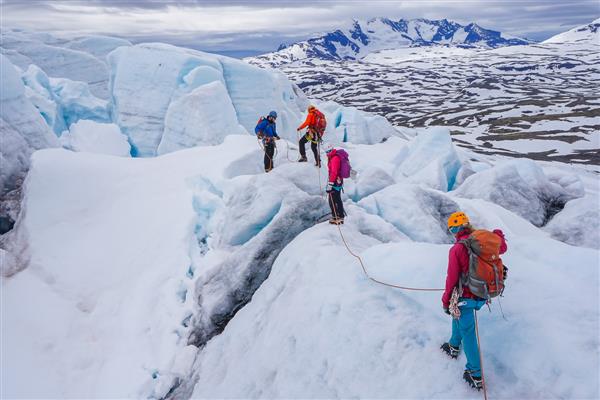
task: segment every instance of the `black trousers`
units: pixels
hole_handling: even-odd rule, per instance
[[[345,214],[343,204],[341,197],[341,190],[332,189],[328,194],[328,199],[331,210],[332,216],[339,218],[344,218]]]
[[[308,141],[310,141],[306,138],[306,134],[300,139],[299,144],[299,148],[300,154],[302,157],[306,157],[306,153],[305,146]],[[315,162],[320,159],[318,149],[318,144],[314,142],[311,142],[311,147],[315,160]]]
[[[269,140],[268,142],[263,142],[264,146],[265,153],[264,158],[264,165],[265,171],[269,171],[270,170],[274,167],[274,163],[273,161],[275,149],[275,145],[273,140]]]

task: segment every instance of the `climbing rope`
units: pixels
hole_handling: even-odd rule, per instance
[[[475,323],[475,327],[478,347],[480,360],[480,365],[482,381],[483,390],[484,396],[484,400],[487,400],[487,389],[484,375],[483,360],[483,356],[480,343],[480,337],[478,331],[478,324],[477,313],[474,309]]]
[[[341,229],[340,224],[337,224],[337,227],[345,247],[349,253],[358,260],[361,266],[363,272],[366,278],[376,283],[386,286],[404,290],[419,291],[443,291],[446,289],[432,288],[420,288],[397,285],[384,282],[370,276],[361,257],[353,252],[348,245],[346,240]],[[334,215],[335,219],[338,219],[337,211],[330,191],[329,196],[329,200],[333,206]]]
[[[318,169],[319,190],[320,193],[323,193],[323,200],[326,197],[323,190],[321,180],[321,156],[320,147],[321,141],[318,141],[317,144],[317,152],[319,160],[318,161],[319,164],[317,169]]]

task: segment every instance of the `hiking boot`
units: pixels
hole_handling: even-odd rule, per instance
[[[473,376],[471,371],[467,370],[465,370],[463,376],[464,380],[473,388],[478,390],[478,391],[482,389],[483,388],[483,384],[482,377],[480,376]]]
[[[460,352],[460,348],[452,346],[448,343],[446,342],[440,347],[442,351],[448,355],[450,357],[456,360]]]
[[[307,158],[305,157],[300,157],[298,161],[299,162],[307,162]]]
[[[321,168],[321,161],[320,159],[316,161],[315,164],[316,167]]]
[[[265,168],[265,173],[267,173],[271,171],[273,169],[271,168],[267,168],[266,170]]]
[[[344,223],[344,219],[342,218],[331,218],[329,221],[330,224],[339,225]]]

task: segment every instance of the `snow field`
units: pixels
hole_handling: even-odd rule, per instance
[[[457,361],[446,359],[438,348],[450,335],[450,319],[441,310],[440,293],[405,292],[377,285],[365,278],[357,261],[347,253],[336,230],[324,223],[301,233],[279,256],[269,278],[255,294],[251,303],[239,312],[222,334],[214,338],[201,352],[196,362],[197,381],[192,398],[266,398],[379,397],[476,398],[480,396],[461,383],[464,355]],[[501,303],[509,322],[502,320],[497,302],[492,303],[493,312],[481,311],[479,315],[489,395],[502,398],[594,397],[597,393],[597,352],[598,304],[589,301],[573,310],[572,303],[580,304],[578,290],[589,291],[590,295],[598,295],[597,251],[580,249],[556,242],[522,219],[504,211],[495,216],[505,222],[499,225],[509,233],[510,250],[505,259],[510,268],[507,292]],[[360,233],[351,214],[342,230],[351,247],[362,256],[372,276],[391,283],[433,288],[443,286],[449,246],[406,241],[386,244]],[[498,207],[482,201],[483,212],[498,211]],[[565,263],[566,258],[579,266],[577,277],[571,280],[573,265]],[[520,232],[537,235],[531,239],[516,240]],[[576,291],[564,289],[565,280],[569,280]],[[306,251],[311,242],[321,244]],[[530,287],[537,279],[538,289]],[[534,289],[538,297],[529,296]]]
[[[69,131],[65,131],[59,139],[63,147],[75,151],[82,151],[126,157],[130,157],[130,146],[126,136],[122,134],[118,126],[114,124],[99,123],[91,120],[81,120],[76,123],[72,124]]]
[[[198,175],[200,170],[207,179],[219,179],[224,168],[214,160],[242,157],[253,147],[251,137],[236,143],[233,139],[227,148],[200,148],[154,160],[139,160],[57,150],[43,150],[34,155],[32,168],[26,183],[25,216],[20,229],[27,232],[27,245],[31,250],[29,267],[12,278],[2,280],[3,304],[15,304],[2,310],[2,325],[8,328],[3,336],[5,352],[2,359],[4,394],[9,397],[119,397],[162,396],[170,388],[177,373],[189,368],[187,341],[191,326],[184,322],[193,312],[193,282],[187,275],[190,269],[194,227],[197,216],[192,203],[193,191],[184,178]]]
[[[37,151],[26,185],[24,215],[17,232],[26,237],[29,267],[2,281],[3,303],[20,305],[3,309],[2,323],[6,328],[2,375],[8,397],[164,397],[168,392],[177,397],[414,397],[455,398],[476,397],[460,380],[464,359],[454,362],[444,358],[437,347],[449,336],[450,320],[441,312],[440,293],[408,293],[382,287],[366,279],[356,259],[347,253],[336,228],[317,222],[327,217],[328,208],[318,186],[319,169],[287,160],[286,146],[296,155],[295,145],[280,141],[273,172],[261,173],[262,154],[253,137],[232,135],[219,145],[183,150],[153,159],[132,159],[57,150]],[[393,283],[421,287],[442,287],[450,240],[444,229],[446,216],[457,209],[465,210],[477,227],[504,229],[510,248],[505,260],[510,269],[508,288],[502,303],[508,322],[502,320],[495,301],[492,314],[479,313],[491,397],[594,397],[597,393],[598,304],[578,301],[580,292],[598,297],[598,250],[564,245],[512,211],[482,199],[461,197],[459,190],[445,192],[395,173],[431,134],[439,139],[448,132],[434,130],[419,133],[412,141],[396,138],[374,145],[347,145],[352,164],[359,174],[356,183],[348,179],[346,205],[348,216],[342,230],[350,248],[362,256],[372,277]],[[589,178],[578,180],[561,169],[529,171],[522,167],[519,172],[548,186],[548,182],[588,199]],[[447,154],[417,159],[427,171],[430,164],[443,171],[443,159],[463,158],[463,153],[450,148]],[[571,238],[573,228],[585,236],[589,231],[558,223],[558,232]],[[475,171],[467,180],[502,167],[483,168],[476,162],[469,162]],[[555,216],[571,219],[569,206]]]
[[[158,44],[132,46],[103,38],[88,38],[71,44],[70,52],[86,51],[103,58],[110,77],[107,100],[95,96],[97,83],[63,77],[32,66],[22,73],[2,55],[2,119],[8,122],[9,152],[1,154],[24,175],[32,150],[61,144],[79,152],[46,150],[34,153],[32,167],[24,187],[24,209],[14,235],[22,255],[2,251],[2,380],[6,397],[198,398],[215,397],[378,397],[479,398],[460,381],[465,357],[456,362],[443,358],[438,346],[449,337],[450,321],[441,311],[439,293],[409,293],[379,286],[365,278],[356,259],[347,252],[336,229],[324,223],[328,210],[322,190],[327,180],[326,169],[297,163],[296,128],[304,118],[308,99],[280,73],[261,70],[224,57]],[[442,287],[450,241],[444,224],[449,213],[462,208],[477,227],[504,229],[509,241],[509,282],[503,305],[508,321],[502,320],[495,301],[492,314],[481,311],[481,328],[490,396],[509,398],[598,398],[598,303],[587,299],[598,298],[598,179],[592,172],[520,160],[502,162],[454,148],[447,128],[396,131],[386,120],[329,102],[317,103],[329,119],[325,140],[346,147],[358,178],[346,182],[345,204],[349,215],[342,229],[351,249],[361,254],[374,278],[409,286]],[[263,174],[261,149],[251,133],[258,117],[277,109],[279,134],[292,142],[279,141],[273,172]],[[30,55],[40,50],[40,37],[29,37]],[[151,159],[129,159],[128,153],[139,156],[162,155]],[[54,54],[53,44],[43,44],[44,54]],[[2,174],[4,188],[15,180]]]

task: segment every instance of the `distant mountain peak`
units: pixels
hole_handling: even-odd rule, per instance
[[[265,61],[273,66],[306,58],[315,58],[329,60],[336,60],[359,59],[374,51],[393,49],[405,47],[440,45],[464,47],[476,47],[493,48],[505,46],[530,44],[528,40],[506,36],[500,32],[483,28],[474,22],[464,26],[448,19],[434,20],[423,18],[408,20],[404,19],[394,20],[384,17],[378,17],[365,20],[353,19],[347,24],[326,34],[280,48],[275,52],[256,57],[261,62]]]

